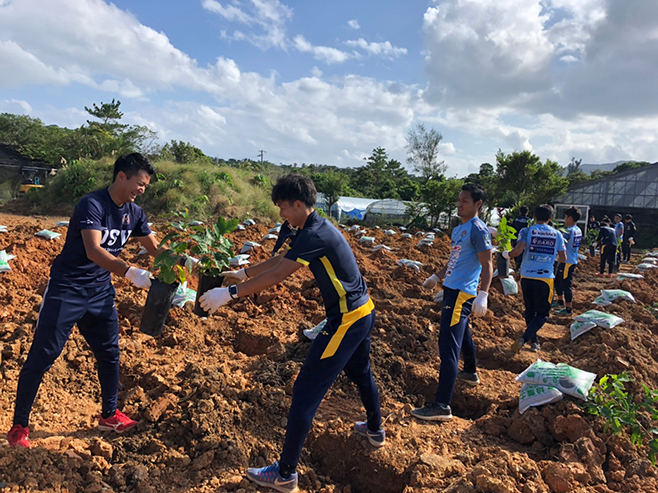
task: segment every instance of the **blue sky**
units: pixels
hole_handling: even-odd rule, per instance
[[[256,157],[259,149],[267,150],[266,158],[277,163],[321,163],[358,167],[377,145],[404,163],[406,132],[419,122],[442,132],[441,158],[445,160],[450,176],[475,172],[482,162],[494,162],[496,151],[528,150],[566,166],[572,156],[592,164],[628,159],[658,161],[658,89],[658,2],[647,0],[624,2],[609,0],[433,0],[346,2],[263,0],[118,1],[88,0],[0,0],[0,112],[24,113],[47,122],[76,128],[88,118],[82,107],[114,98],[121,99],[125,122],[147,125],[158,133],[161,143],[173,139],[190,141],[210,155],[228,158]]]

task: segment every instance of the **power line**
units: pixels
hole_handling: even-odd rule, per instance
[[[262,150],[259,151],[259,152],[261,160],[261,165],[265,164],[264,163],[264,154],[268,151]]]

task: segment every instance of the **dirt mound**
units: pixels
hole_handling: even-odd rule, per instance
[[[646,307],[657,303],[658,273],[647,273],[645,280],[619,282],[595,277],[599,259],[584,261],[575,275],[575,312],[589,310],[599,290],[614,286],[632,291],[639,303],[616,303],[604,309],[625,319],[625,323],[611,330],[594,329],[571,342],[568,330],[571,318],[553,316],[541,333],[542,352],[512,354],[508,346],[524,329],[521,295],[504,297],[499,282],[494,280],[488,316],[471,321],[479,358],[481,384],[473,389],[458,382],[453,403],[454,420],[446,424],[431,424],[410,419],[409,409],[434,397],[439,367],[437,342],[440,310],[432,301],[434,294],[422,288],[422,281],[447,260],[450,239],[441,235],[431,246],[417,247],[418,237],[407,239],[374,231],[375,243],[391,247],[376,252],[345,231],[378,310],[372,353],[374,374],[380,389],[388,445],[376,450],[352,431],[352,423],[364,416],[355,388],[341,376],[321,404],[303,453],[300,468],[300,487],[304,492],[492,492],[655,491],[658,487],[656,471],[627,438],[604,435],[602,422],[587,415],[572,398],[518,415],[519,388],[513,377],[538,358],[569,364],[599,374],[629,371],[635,379],[634,392],[643,384],[658,389],[657,319]],[[310,345],[299,333],[325,318],[321,297],[309,270],[302,269],[282,285],[234,303],[205,320],[192,315],[192,305],[172,309],[163,336],[154,339],[138,331],[146,293],[131,286],[125,279],[115,279],[120,324],[122,357],[120,403],[124,411],[141,419],[137,429],[126,436],[113,436],[94,429],[100,408],[94,358],[76,330],[42,385],[32,415],[33,449],[19,450],[0,445],[0,487],[15,491],[242,491],[260,491],[243,477],[246,466],[265,465],[277,459],[283,440],[292,386]],[[0,249],[17,256],[10,264],[13,270],[0,275],[0,348],[3,385],[0,394],[0,431],[10,429],[18,373],[28,350],[51,263],[63,244],[63,238],[50,242],[32,236],[40,229],[53,229],[57,219],[0,215],[0,224],[8,225],[8,233],[0,233]],[[271,225],[259,224],[232,235],[238,249],[243,241],[260,241]],[[148,268],[149,260],[137,255],[139,245],[131,242],[124,253],[128,261]],[[251,251],[253,262],[267,258],[274,243],[269,241]],[[396,265],[399,258],[423,262],[420,271]]]

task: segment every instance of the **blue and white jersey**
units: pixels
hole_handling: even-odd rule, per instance
[[[479,252],[493,249],[489,230],[485,223],[476,216],[466,223],[459,225],[453,230],[451,240],[451,253],[448,261],[445,279],[443,283],[445,287],[462,291],[472,295],[476,295],[482,269],[478,256]]]
[[[546,279],[554,279],[554,263],[558,253],[566,250],[564,239],[561,233],[552,227],[545,224],[539,224],[520,230],[518,242],[525,243],[523,258],[523,262],[521,268],[521,277],[525,278]]]
[[[115,204],[110,195],[108,189],[104,189],[85,195],[77,204],[69,223],[69,227],[62,252],[55,258],[51,270],[51,279],[56,282],[77,285],[99,285],[110,281],[110,272],[90,260],[87,256],[82,237],[81,231],[86,229],[97,230],[101,232],[101,247],[117,258],[131,236],[143,237],[151,234],[145,214],[139,206],[131,202],[127,202],[120,207]]]
[[[623,239],[624,231],[624,223],[621,221],[614,225],[615,232],[618,239]]]
[[[578,251],[580,247],[582,240],[582,232],[578,226],[575,225],[568,228],[568,232],[565,238],[566,253],[567,257],[566,263],[574,265],[578,264]]]

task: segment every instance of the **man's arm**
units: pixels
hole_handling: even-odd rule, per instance
[[[155,257],[167,249],[163,247],[163,248],[158,249],[158,242],[153,233],[147,236],[137,237],[136,238],[139,242],[146,250],[149,255]]]
[[[284,258],[283,252],[275,257],[272,257],[262,262],[249,267],[245,267],[245,271],[249,279],[254,278],[272,269],[278,265]]]
[[[512,258],[517,257],[522,254],[525,248],[526,244],[526,243],[522,241],[518,241],[516,245],[509,253],[509,257]]]
[[[557,258],[559,263],[566,263],[567,260],[566,251],[560,251],[559,253],[558,251]]]
[[[478,252],[478,258],[482,266],[482,270],[480,287],[480,291],[488,292],[491,282],[493,273],[492,250],[487,250],[485,251]]]
[[[302,264],[285,258],[282,256],[272,258],[256,266],[257,269],[269,264],[271,267],[261,272],[255,276],[242,283],[237,286],[237,295],[240,297],[247,296],[251,294],[257,293],[267,288],[278,284],[297,270],[302,267]],[[250,274],[253,269],[254,268],[250,268]]]
[[[113,256],[101,247],[102,232],[100,230],[82,229],[81,233],[87,257],[93,262],[102,268],[121,276],[124,276],[130,266],[125,262]]]

